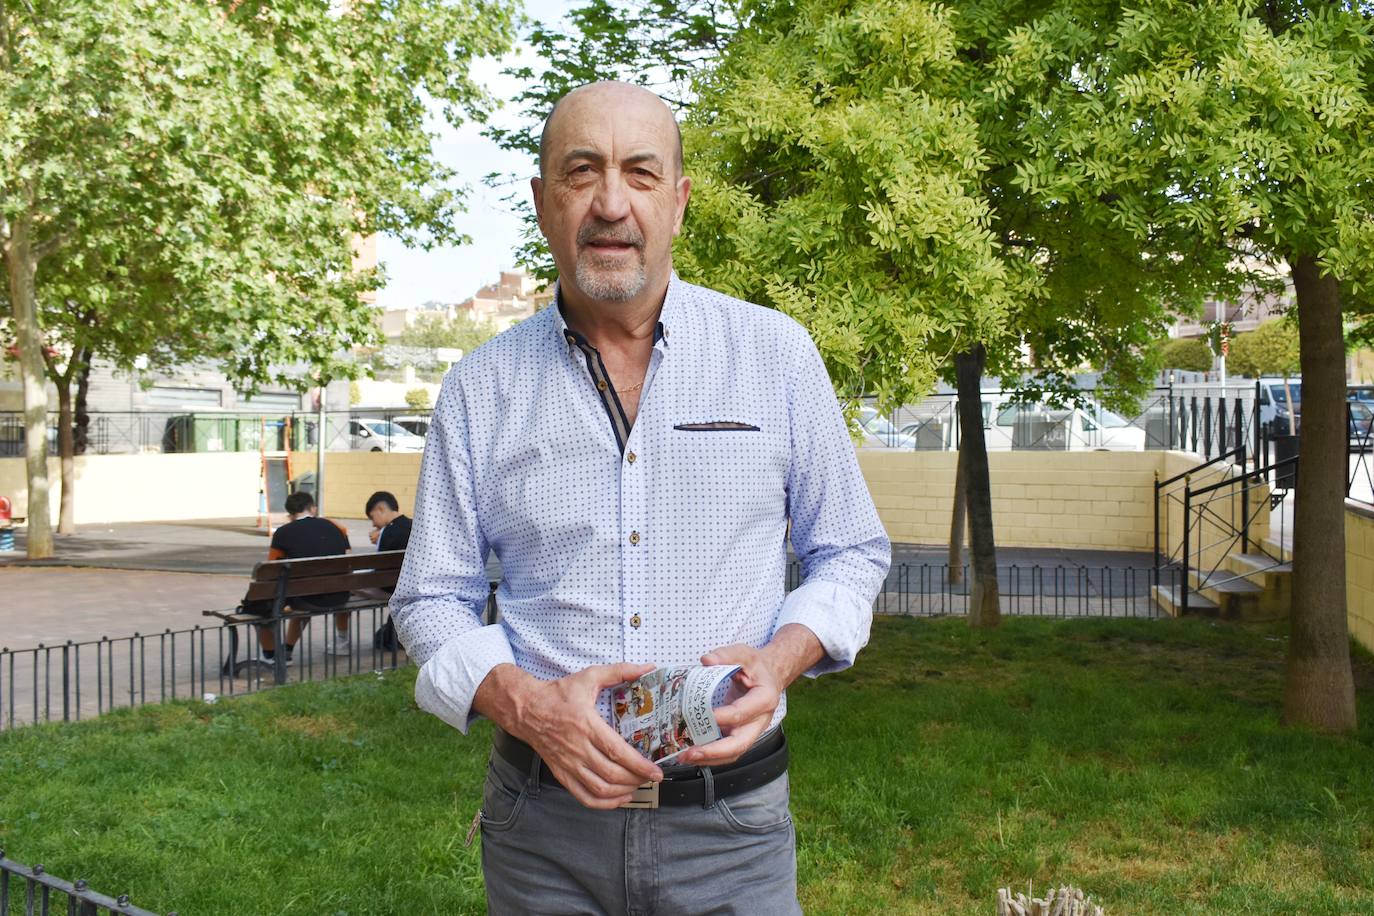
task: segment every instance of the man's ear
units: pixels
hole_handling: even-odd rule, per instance
[[[675,190],[677,199],[675,221],[673,232],[675,237],[680,234],[692,186],[692,180],[686,176],[679,178]]]
[[[542,197],[542,192],[544,183],[541,177],[533,177],[530,182],[532,195],[538,222],[542,232],[544,228],[544,215]]]

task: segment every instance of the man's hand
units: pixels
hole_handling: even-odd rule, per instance
[[[375,526],[368,532],[368,538],[371,543],[376,544],[381,533],[381,529]]]
[[[723,738],[687,750],[676,759],[678,764],[698,766],[720,766],[732,763],[745,753],[768,727],[787,686],[824,656],[824,648],[811,630],[798,624],[788,624],[779,629],[767,646],[761,649],[739,644],[719,648],[702,657],[703,665],[739,665],[725,705],[715,711],[716,719],[722,730]]]
[[[485,678],[474,699],[474,707],[512,735],[526,742],[538,753],[558,781],[586,808],[613,809],[631,800],[633,790],[646,782],[662,780],[662,769],[648,761],[605,722],[595,708],[602,690],[634,679],[653,670],[653,665],[614,664],[593,666],[555,681],[540,681],[509,665],[498,666]]]

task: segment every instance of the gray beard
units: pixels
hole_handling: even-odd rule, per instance
[[[628,275],[624,273],[599,270],[590,263],[588,256],[579,257],[576,265],[575,276],[579,289],[590,298],[602,301],[621,303],[631,300],[642,291],[648,283],[642,254],[633,272]]]

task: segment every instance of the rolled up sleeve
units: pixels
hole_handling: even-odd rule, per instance
[[[420,472],[412,533],[398,583],[390,603],[400,642],[420,667],[415,694],[418,705],[464,733],[476,716],[471,709],[474,694],[492,667],[515,660],[504,627],[481,623],[489,589],[485,568],[489,547],[478,523],[474,480],[463,392],[458,376],[451,372],[445,379],[428,434]]]
[[[801,564],[802,584],[787,596],[778,614],[774,631],[791,622],[811,629],[825,649],[826,657],[806,673],[811,677],[849,667],[869,638],[873,604],[890,565],[891,547],[864,479],[842,413],[820,355],[803,331],[793,363],[789,393],[792,456],[787,485],[792,547]]]

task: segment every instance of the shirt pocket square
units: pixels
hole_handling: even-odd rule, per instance
[[[711,422],[701,422],[677,424],[672,427],[676,430],[691,432],[732,431],[760,431],[760,427],[749,423],[733,421],[713,421]]]

